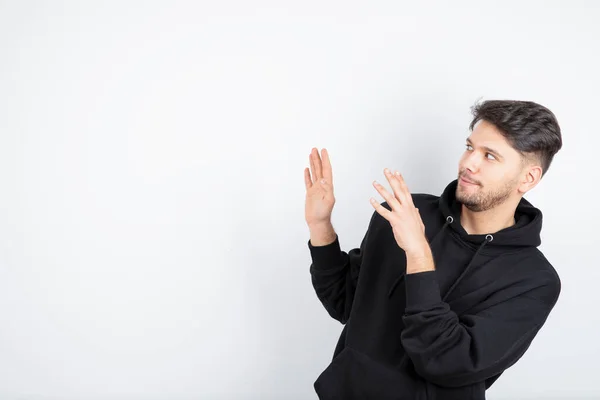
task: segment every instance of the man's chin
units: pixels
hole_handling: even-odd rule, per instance
[[[470,208],[471,207],[478,207],[478,203],[477,203],[469,196],[462,195],[458,192],[455,197],[457,201],[461,203]]]

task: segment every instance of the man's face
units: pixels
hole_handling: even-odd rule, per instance
[[[465,151],[459,161],[458,178],[458,183],[456,191],[456,199],[472,211],[484,211],[495,207],[504,202],[512,196],[518,194],[517,188],[521,177],[521,156],[516,150],[512,148],[497,128],[493,124],[481,119],[476,125],[465,143]],[[475,184],[466,183],[461,178],[474,182]]]

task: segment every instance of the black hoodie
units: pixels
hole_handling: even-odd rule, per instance
[[[313,384],[319,399],[430,399],[453,400],[485,399],[485,391],[504,371],[520,359],[546,320],[557,300],[561,289],[561,282],[555,270],[539,250],[542,213],[522,197],[515,212],[516,224],[491,234],[468,234],[460,224],[461,204],[454,198],[458,180],[453,180],[440,196],[425,194],[412,194],[414,205],[418,208],[425,227],[425,233],[434,257],[435,271],[406,274],[406,255],[395,241],[390,223],[374,211],[366,233],[359,247],[346,252],[341,251],[338,236],[332,244],[315,247],[308,241],[312,261],[310,272],[316,294],[331,317],[344,325],[330,365],[323,371]],[[391,209],[384,201],[384,208]]]

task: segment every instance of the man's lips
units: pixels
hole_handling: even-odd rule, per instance
[[[459,178],[465,183],[472,184],[472,185],[476,185],[476,183],[467,179],[463,177]]]

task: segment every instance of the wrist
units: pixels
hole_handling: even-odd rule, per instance
[[[406,253],[407,263],[406,268],[406,272],[409,274],[415,273],[435,270],[433,256],[430,249],[428,245],[411,251]]]
[[[427,259],[432,257],[431,250],[428,243],[424,239],[421,244],[405,251],[407,259],[413,260],[417,261]]]

